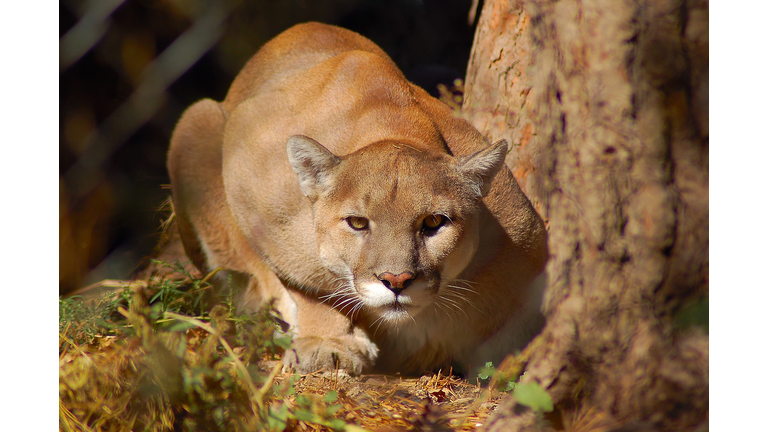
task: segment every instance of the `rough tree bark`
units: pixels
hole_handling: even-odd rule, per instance
[[[708,336],[698,327],[679,328],[674,320],[683,306],[708,294],[708,8],[707,0],[486,0],[481,14],[465,86],[464,115],[491,139],[508,138],[514,145],[507,161],[522,187],[548,222],[551,260],[547,267],[549,283],[542,308],[549,322],[532,348],[524,380],[538,382],[551,396],[557,408],[544,424],[541,417],[509,397],[485,429],[493,431],[536,430],[708,430]]]
[[[527,73],[530,63],[530,18],[522,9],[522,1],[497,1],[487,0],[484,5],[476,32],[466,78],[463,107],[462,111],[470,122],[490,139],[507,138],[512,148],[507,158],[507,163],[523,190],[542,216],[547,220],[540,195],[529,178],[533,178],[537,169],[534,161],[539,151],[539,141],[535,135],[530,94],[531,86]]]

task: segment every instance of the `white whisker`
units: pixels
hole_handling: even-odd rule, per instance
[[[336,301],[333,306],[335,308],[342,308],[350,304],[359,301],[353,296],[349,296],[345,298],[341,298]]]
[[[437,297],[435,301],[433,303],[433,310],[436,314],[437,312],[437,308],[441,308],[440,309],[442,312],[447,314],[447,312],[444,308],[440,301],[441,299],[441,297]]]
[[[369,328],[373,326],[374,325],[376,325],[376,327],[374,331],[374,334],[377,334],[380,327],[384,320],[384,318],[383,316],[379,316],[369,327]]]
[[[364,306],[362,302],[356,299],[355,298],[356,302],[352,308],[347,314],[347,316],[354,320],[356,319],[356,315],[363,307]]]
[[[464,318],[469,318],[465,310],[462,308],[460,303],[455,300],[450,298],[445,295],[441,295],[439,298],[443,301],[445,306],[451,309],[462,313],[466,317]]]
[[[478,283],[467,280],[459,279],[452,279],[446,283],[444,291],[439,296],[449,302],[448,297],[452,299],[451,301],[455,304],[460,303],[464,304],[465,303],[477,311],[482,312],[469,297],[478,293],[473,287]],[[466,312],[461,308],[457,308],[463,312],[466,317]]]

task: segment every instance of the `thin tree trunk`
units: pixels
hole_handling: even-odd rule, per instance
[[[548,321],[531,355],[524,380],[539,382],[557,404],[549,428],[571,430],[609,430],[621,426],[637,428],[632,430],[705,430],[708,426],[708,337],[699,327],[679,327],[676,320],[685,304],[708,294],[708,5],[707,1],[629,0],[527,0],[522,8],[518,2],[488,0],[483,7],[467,78],[464,115],[492,139],[511,137],[515,147],[507,160],[520,183],[549,222],[548,284],[543,309]],[[510,397],[487,425],[488,431],[542,429],[541,417]]]

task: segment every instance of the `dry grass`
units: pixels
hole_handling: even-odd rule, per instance
[[[231,298],[219,299],[220,304],[208,311],[212,298],[205,279],[191,273],[188,267],[156,263],[143,282],[109,281],[81,292],[82,298],[61,300],[60,313],[60,429],[66,431],[112,431],[135,430],[162,431],[240,431],[393,430],[421,430],[440,431],[473,430],[482,425],[495,408],[503,393],[491,392],[443,372],[418,378],[378,375],[349,376],[342,372],[321,371],[304,375],[282,374],[279,353],[289,342],[281,337],[268,310],[255,317],[235,316]]]
[[[296,390],[304,394],[322,395],[335,390],[343,407],[340,411],[341,418],[359,425],[369,430],[427,430],[436,431],[473,430],[483,424],[500,399],[498,395],[491,397],[489,392],[456,377],[442,374],[426,375],[419,378],[403,378],[395,376],[377,375],[364,375],[357,378],[335,372],[319,372],[302,376],[295,384]]]

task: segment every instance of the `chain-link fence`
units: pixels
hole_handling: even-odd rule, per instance
[[[449,83],[464,74],[473,38],[473,27],[466,22],[474,0],[63,0],[60,9],[60,293],[106,278],[126,278],[153,248],[164,213],[158,210],[170,194],[160,186],[169,183],[164,163],[167,144],[174,125],[184,108],[204,96],[221,100],[238,70],[261,45],[293,24],[313,20],[339,25],[356,31],[372,39],[393,57],[409,78],[434,93],[438,83]]]

